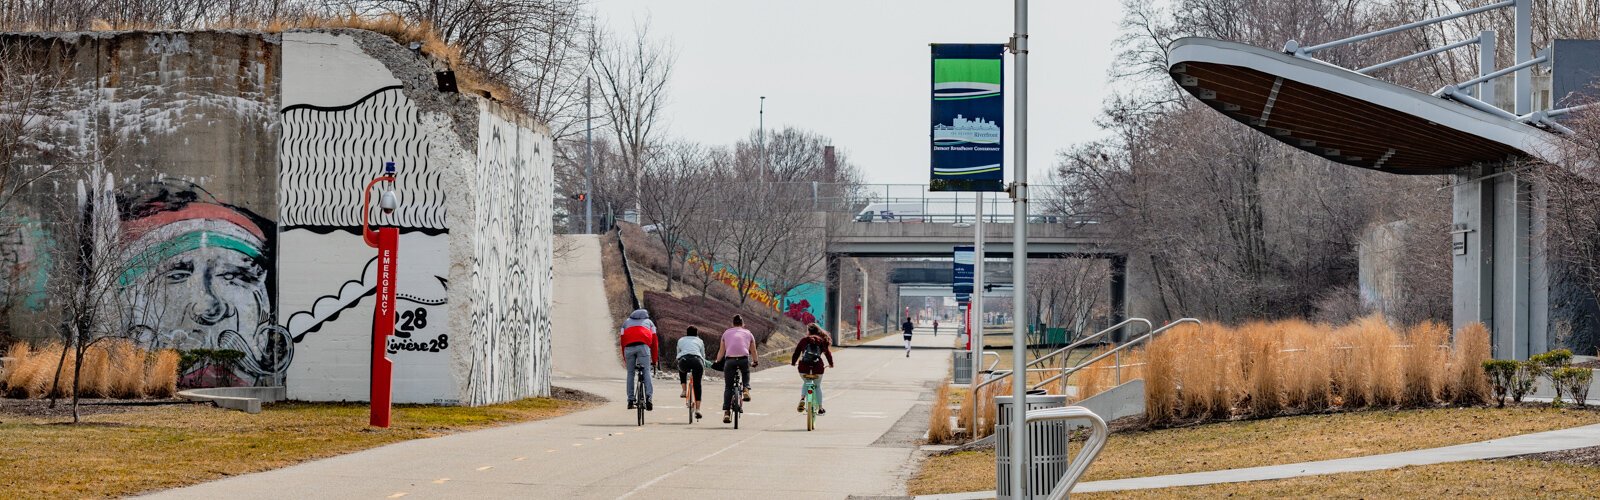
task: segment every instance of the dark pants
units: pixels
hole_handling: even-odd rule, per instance
[[[678,359],[678,368],[680,383],[687,383],[692,373],[692,379],[695,403],[701,401],[703,394],[702,382],[704,367],[702,359],[698,356],[690,355]]]
[[[750,365],[748,357],[726,357],[724,363],[724,376],[725,384],[724,399],[722,409],[726,411],[730,410],[733,398],[743,396],[734,393],[735,375],[741,381],[745,388],[749,388],[749,381]]]

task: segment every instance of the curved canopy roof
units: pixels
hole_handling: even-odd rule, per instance
[[[1213,108],[1284,143],[1343,164],[1401,174],[1443,174],[1469,165],[1534,157],[1546,158],[1551,148],[1550,133],[1528,125],[1489,114],[1458,103],[1370,77],[1329,64],[1243,44],[1203,38],[1183,38],[1173,43],[1169,52],[1169,72],[1181,87]]]

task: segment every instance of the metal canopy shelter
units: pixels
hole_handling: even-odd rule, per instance
[[[1172,43],[1169,59],[1169,73],[1184,89],[1212,108],[1281,142],[1338,163],[1399,174],[1441,174],[1454,172],[1471,165],[1545,156],[1550,149],[1549,133],[1527,124],[1501,118],[1457,102],[1433,96],[1315,60],[1238,43],[1204,38],[1184,38]]]
[[[1553,273],[1560,267],[1546,259],[1544,236],[1533,228],[1542,227],[1545,198],[1535,180],[1518,176],[1518,160],[1558,161],[1558,135],[1573,132],[1554,118],[1592,105],[1555,109],[1533,109],[1532,68],[1548,64],[1558,73],[1575,71],[1587,61],[1555,60],[1550,52],[1535,56],[1531,40],[1532,0],[1507,0],[1306,47],[1290,39],[1281,52],[1215,39],[1187,38],[1174,42],[1169,51],[1168,72],[1188,92],[1220,112],[1286,144],[1341,164],[1400,174],[1453,174],[1452,279],[1452,324],[1458,331],[1473,322],[1488,325],[1493,336],[1494,356],[1520,359],[1553,347],[1552,323],[1578,319],[1552,305]],[[1319,51],[1498,9],[1513,9],[1513,64],[1495,68],[1496,32],[1492,31],[1357,70],[1344,68],[1313,57]],[[1479,76],[1426,93],[1369,77],[1367,73],[1468,46],[1478,46]],[[1492,80],[1514,75],[1513,110],[1494,106]]]

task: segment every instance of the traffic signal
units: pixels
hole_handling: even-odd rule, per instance
[[[575,193],[569,196],[571,199],[579,201],[585,201],[587,198],[587,193]]]

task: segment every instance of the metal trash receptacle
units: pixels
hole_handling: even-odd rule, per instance
[[[1068,451],[1066,440],[1068,425],[1061,421],[1029,423],[1027,440],[1028,454],[1022,461],[1029,464],[1024,474],[1028,492],[1019,496],[1011,492],[1010,475],[1013,453],[1011,449],[1010,428],[1013,396],[996,396],[997,418],[995,429],[997,499],[1047,497],[1054,486],[1065,476],[1069,463]],[[1028,392],[1026,410],[1061,407],[1066,405],[1066,396],[1046,394],[1041,390]]]
[[[957,350],[952,352],[953,374],[952,384],[964,385],[971,384],[973,379],[972,368],[972,351],[968,350]]]

